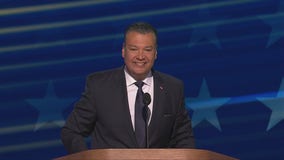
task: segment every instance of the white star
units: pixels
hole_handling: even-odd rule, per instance
[[[272,112],[270,116],[270,118],[266,131],[268,131],[273,127],[279,123],[280,121],[284,120],[284,79],[283,77],[282,82],[277,95],[276,97],[268,97],[256,98],[259,100],[269,108],[270,108]]]
[[[46,95],[44,98],[36,99],[27,99],[26,101],[38,110],[39,114],[37,121],[36,125],[35,123],[34,132],[45,125],[47,125],[52,122],[53,123],[61,127],[63,125],[64,119],[62,115],[62,111],[69,105],[74,101],[74,98],[67,98],[59,99],[56,95],[53,86],[52,82],[50,81],[47,88]]]
[[[279,8],[278,7],[278,12],[275,13],[267,16],[262,16],[258,18],[260,18],[266,23],[270,26],[271,26],[271,31],[269,37],[269,39],[266,46],[267,47],[271,46],[271,45],[277,41],[282,37],[284,36],[284,12],[283,14],[284,8],[284,1],[280,1]]]
[[[203,40],[206,40],[213,44],[219,48],[221,48],[221,46],[216,34],[216,25],[214,24],[209,25],[211,26],[203,26],[196,28],[192,31],[191,39],[188,45],[188,47],[191,47],[197,43]],[[199,16],[208,20],[212,20],[214,19],[210,14],[208,10],[204,9],[199,11]]]
[[[206,120],[214,126],[220,131],[221,131],[221,127],[220,126],[219,121],[216,114],[216,110],[224,104],[230,100],[230,98],[213,98],[211,97],[205,80],[204,79],[200,90],[199,95],[197,98],[186,98],[186,106],[191,109],[193,110],[192,121],[193,128],[194,127],[198,124],[204,120]]]

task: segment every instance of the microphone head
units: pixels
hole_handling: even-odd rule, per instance
[[[151,97],[149,93],[144,93],[143,96],[143,102],[145,105],[149,105],[151,102]]]

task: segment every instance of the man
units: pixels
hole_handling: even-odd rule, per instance
[[[184,101],[183,82],[169,75],[164,74],[154,70],[153,66],[157,56],[157,30],[147,23],[141,22],[130,25],[126,30],[124,34],[124,43],[122,49],[122,55],[125,65],[120,68],[94,73],[89,75],[86,82],[85,92],[83,93],[81,98],[76,104],[73,111],[69,116],[64,127],[62,129],[61,135],[63,143],[70,154],[88,149],[84,138],[92,134],[92,148],[156,148],[194,148],[194,138],[190,120],[184,105]],[[136,109],[136,95],[146,93],[150,94],[151,100],[150,104],[146,104],[149,108],[147,115],[148,119],[144,117],[144,125],[147,123],[146,127],[140,126]],[[142,83],[141,90],[136,86],[136,82]],[[141,132],[142,138],[139,137]],[[143,144],[139,144],[141,140]]]

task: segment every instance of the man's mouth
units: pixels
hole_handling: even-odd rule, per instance
[[[147,63],[145,62],[136,62],[134,63],[138,66],[143,66]]]

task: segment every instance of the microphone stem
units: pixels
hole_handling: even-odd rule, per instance
[[[148,129],[148,125],[150,117],[151,112],[150,111],[149,107],[148,106],[144,106],[146,107],[146,127],[145,125],[146,129],[146,148],[149,148],[149,138]]]

